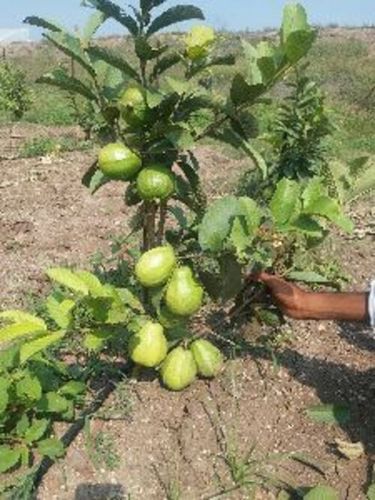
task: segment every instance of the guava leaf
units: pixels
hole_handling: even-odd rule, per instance
[[[12,449],[11,447],[7,446],[0,446],[0,473],[3,473],[7,471],[13,467],[16,466],[20,459],[20,451],[16,449]]]
[[[168,54],[162,57],[156,62],[152,71],[151,78],[152,82],[166,71],[174,66],[181,61],[181,55],[176,53],[171,53],[173,54]]]
[[[6,326],[0,329],[0,344],[13,341],[18,339],[22,337],[31,336],[37,335],[46,330],[34,322],[23,322],[21,323],[17,323]]]
[[[250,243],[261,220],[261,212],[255,202],[249,198],[244,197],[238,198],[232,196],[228,196],[215,201],[207,210],[199,228],[199,242],[202,249],[214,252],[219,252],[225,248],[225,240],[230,236],[234,222],[235,224],[235,230],[233,234],[233,241],[242,248],[244,240],[245,235],[240,233],[240,226],[235,222],[236,218],[242,218],[246,223],[242,227],[246,234],[249,243]]]
[[[81,95],[87,99],[92,101],[96,101],[96,96],[92,90],[86,85],[79,80],[69,75],[64,68],[56,68],[50,72],[43,75],[37,79],[37,83],[41,83],[46,84],[57,87],[62,90],[69,92],[77,93]]]
[[[28,24],[52,31],[54,32],[58,32],[65,31],[64,27],[53,21],[38,17],[39,16],[29,16],[29,17],[24,18],[23,23]]]
[[[78,270],[74,272],[76,276],[85,283],[88,288],[90,294],[94,297],[107,297],[111,296],[108,290],[93,273],[86,271],[82,270]]]
[[[81,39],[84,45],[88,44],[95,34],[105,21],[107,17],[104,13],[100,12],[94,12],[89,18],[85,26],[84,27]]]
[[[183,127],[175,125],[169,128],[165,135],[172,144],[178,149],[185,150],[193,146],[195,141],[190,132]]]
[[[112,18],[127,28],[132,35],[138,35],[139,29],[136,21],[122,9],[118,5],[114,3],[109,0],[84,0],[88,3],[104,14],[108,17]]]
[[[64,336],[64,332],[57,332],[48,334],[33,340],[27,341],[20,347],[20,363],[22,364],[26,362],[30,358],[39,352],[44,350],[48,347],[52,345],[61,340]]]
[[[6,410],[8,405],[9,399],[9,395],[8,390],[10,386],[10,382],[11,381],[6,378],[0,378],[0,415],[2,415]]]
[[[323,229],[321,225],[315,220],[310,216],[306,214],[301,214],[291,223],[290,227],[312,238],[322,238],[323,234]]]
[[[259,85],[263,85],[264,89],[267,88],[262,84],[264,84],[263,77],[262,73],[258,65],[258,52],[257,48],[247,41],[243,39],[242,44],[244,53],[246,65],[247,65],[247,75],[246,80],[249,85],[254,86]]]
[[[31,424],[31,425],[26,431],[24,435],[25,439],[25,441],[29,444],[30,444],[41,439],[46,432],[48,428],[49,424],[49,420],[47,419],[34,419]]]
[[[42,394],[42,390],[41,385],[37,377],[33,376],[28,372],[26,372],[23,378],[17,382],[16,387],[16,393],[19,398],[23,400],[36,401],[40,399]]]
[[[307,408],[306,413],[309,417],[317,422],[321,423],[336,424],[343,424],[348,422],[351,418],[350,411],[348,407],[344,405],[332,404],[326,404],[324,405],[318,405]]]
[[[83,346],[90,351],[97,352],[101,350],[104,346],[106,342],[111,336],[110,332],[104,330],[98,331],[92,331],[87,333],[84,339]]]
[[[86,51],[92,60],[100,60],[104,61],[108,64],[118,69],[127,75],[139,82],[140,82],[140,78],[137,72],[126,60],[118,49],[113,49],[104,47],[96,46],[91,46],[86,49]]]
[[[11,345],[5,349],[0,350],[0,374],[11,370],[15,368],[19,365],[19,345]],[[4,377],[4,375],[1,376]]]
[[[256,48],[257,52],[257,64],[259,68],[262,75],[262,82],[267,83],[274,77],[276,71],[275,58],[275,49],[270,42],[264,41],[258,44]]]
[[[69,269],[65,268],[51,268],[46,271],[47,276],[53,281],[75,292],[85,295],[89,295],[89,290],[85,282],[80,279],[74,272]]]
[[[243,217],[235,217],[233,223],[229,238],[230,241],[236,250],[237,255],[240,257],[242,256],[244,252],[251,242],[247,233],[246,223]]]
[[[201,9],[192,5],[177,5],[166,10],[159,16],[155,18],[149,27],[147,31],[147,35],[149,36],[165,28],[174,24],[193,19],[200,19],[204,20],[204,15]]]
[[[85,52],[82,47],[80,39],[66,32],[54,32],[42,35],[47,39],[60,50],[68,56],[79,63],[91,76],[95,76],[95,71],[92,65],[90,60]]]
[[[302,195],[304,211],[309,212],[309,206],[314,204],[318,199],[327,194],[327,189],[322,183],[322,179],[319,177],[314,177],[310,179],[303,191]]]
[[[57,326],[65,330],[69,328],[73,320],[73,310],[76,305],[74,301],[70,299],[66,299],[59,294],[55,293],[50,295],[47,299],[45,304],[49,315],[54,322],[55,322]]]
[[[124,305],[127,305],[132,309],[139,311],[144,312],[144,309],[142,304],[138,297],[132,292],[129,289],[125,288],[116,288],[116,291],[121,299]]]
[[[17,434],[23,436],[26,431],[30,425],[29,419],[27,415],[28,414],[23,413],[21,417],[18,421],[15,428]]]
[[[334,199],[327,196],[322,196],[315,200],[310,202],[306,208],[304,209],[307,213],[320,216],[325,218],[334,223],[342,229],[348,233],[352,232],[354,226],[352,221],[347,217],[343,213],[338,201]]]
[[[37,405],[37,409],[44,412],[53,413],[62,413],[68,409],[68,405],[69,401],[65,397],[61,396],[55,392],[49,392],[45,394],[40,400]]]
[[[220,272],[220,280],[221,282],[219,290],[219,296],[224,302],[233,298],[239,293],[242,288],[242,268],[234,256],[228,254],[223,256],[219,258]]]
[[[147,13],[154,8],[166,2],[168,0],[140,0],[140,6],[143,13]]]
[[[74,380],[71,380],[65,384],[59,389],[59,393],[63,395],[76,397],[77,396],[84,393],[86,390],[86,384],[83,382],[78,381]]]
[[[249,103],[249,105],[255,101],[265,91],[265,87],[262,83],[254,84],[249,84],[241,74],[236,74],[232,82],[230,94],[232,102],[237,106],[239,106],[245,103]]]
[[[281,33],[282,44],[288,59],[291,63],[295,63],[309,51],[315,39],[316,33],[311,28],[307,20],[307,15],[303,6],[297,3],[286,4],[284,9]]]
[[[171,77],[167,77],[166,80],[170,88],[175,92],[180,95],[182,95],[190,92],[192,88],[190,83],[189,81],[179,80]]]
[[[15,323],[22,323],[26,322],[29,323],[33,323],[38,326],[40,330],[47,330],[47,326],[44,321],[40,318],[34,315],[18,310],[8,310],[0,313],[0,321],[3,320],[9,321]]]
[[[146,98],[148,107],[152,109],[155,108],[160,105],[164,98],[164,94],[159,91],[151,89],[147,89],[146,92]]]
[[[270,207],[273,218],[278,226],[284,226],[289,223],[293,216],[295,216],[299,201],[300,193],[300,187],[297,182],[285,178],[278,182],[275,192],[270,203]]]
[[[110,179],[104,175],[98,167],[96,160],[89,168],[83,176],[81,181],[84,186],[88,188],[91,194],[93,194],[106,184],[110,182]]]
[[[228,196],[214,202],[213,204],[209,206],[199,228],[199,241],[200,245],[203,250],[209,250],[213,252],[218,252],[223,249],[224,241],[227,237],[231,228],[231,220],[238,215],[238,199],[232,196]]]
[[[38,449],[39,453],[43,456],[47,456],[52,459],[60,457],[64,455],[65,451],[64,445],[59,439],[55,438],[50,438],[43,440],[38,443]]]

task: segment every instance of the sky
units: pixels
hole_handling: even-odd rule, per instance
[[[242,30],[246,29],[255,30],[267,27],[275,27],[279,26],[283,7],[288,0],[179,0],[178,3],[192,3],[202,8],[206,14],[207,22],[218,29],[237,30]],[[1,10],[0,28],[23,28],[22,19],[30,14],[56,20],[70,28],[82,25],[91,10],[80,6],[80,0],[2,0],[4,4]],[[300,0],[307,10],[312,23],[325,25],[331,23],[336,23],[342,25],[352,25],[375,24],[375,0]],[[101,30],[100,34],[105,35],[122,32],[122,27],[108,21]],[[40,37],[40,30],[32,28],[31,35],[34,40]],[[116,0],[123,7],[138,0]],[[176,0],[168,0],[163,7],[177,4]],[[186,24],[181,24],[180,29],[186,28]]]

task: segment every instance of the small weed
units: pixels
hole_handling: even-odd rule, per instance
[[[167,484],[166,489],[166,500],[180,500],[181,498],[181,491],[180,486],[177,480],[172,480]]]
[[[120,463],[120,458],[116,450],[115,442],[113,436],[107,432],[99,431],[95,436],[91,433],[89,420],[85,426],[84,432],[86,448],[90,458],[94,466],[97,470],[104,468],[111,471],[116,469]]]
[[[20,152],[20,157],[28,158],[33,157],[44,156],[52,154],[57,154],[63,152],[82,150],[87,150],[91,145],[91,143],[87,141],[82,141],[69,137],[63,137],[58,139],[54,139],[46,137],[41,137],[37,138],[34,138],[24,143]]]
[[[129,380],[125,379],[117,384],[116,389],[113,394],[113,399],[107,407],[103,407],[96,415],[96,417],[105,420],[125,420],[129,419],[133,410],[134,402],[133,395],[130,390],[128,381]]]

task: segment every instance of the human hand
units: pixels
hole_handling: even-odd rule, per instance
[[[299,319],[303,319],[305,316],[304,306],[306,302],[307,293],[297,286],[275,275],[272,275],[261,271],[259,274],[251,275],[250,280],[262,282],[270,291],[272,295],[284,314],[292,318]]]

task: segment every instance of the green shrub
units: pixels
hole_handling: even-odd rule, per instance
[[[0,110],[10,114],[15,120],[20,120],[28,109],[30,108],[32,101],[32,97],[31,92],[27,84],[25,73],[7,62],[0,62]]]
[[[20,151],[20,157],[28,158],[33,157],[44,156],[56,153],[89,149],[91,147],[91,143],[87,141],[83,141],[68,137],[54,138],[42,137],[29,139],[24,143]]]

